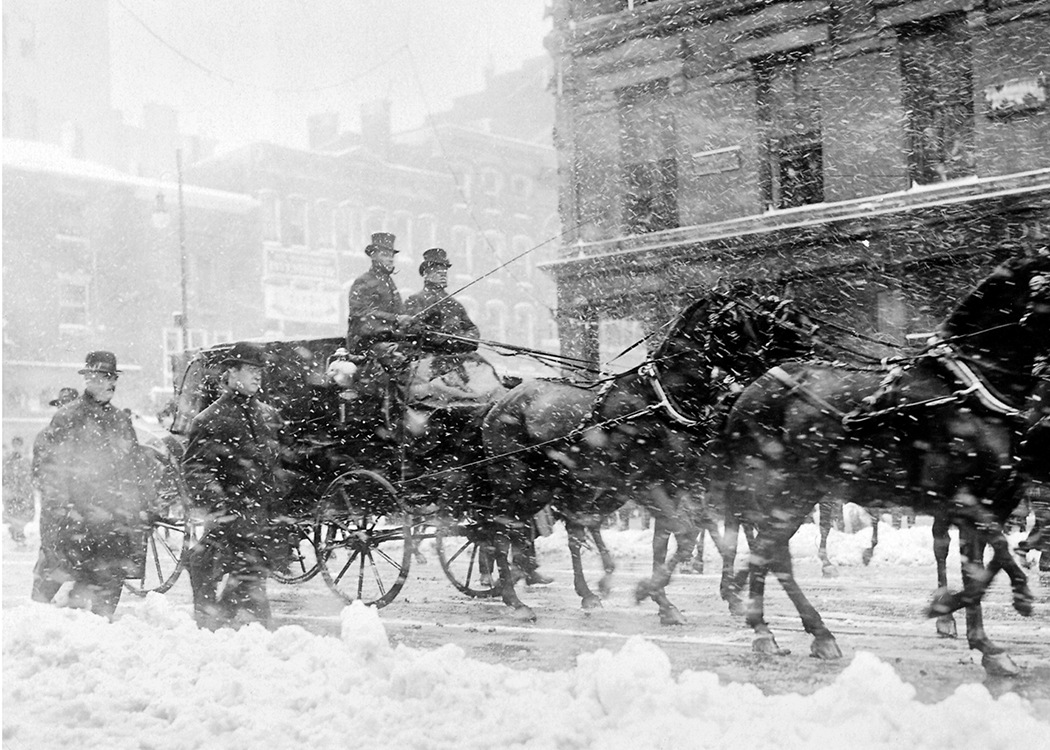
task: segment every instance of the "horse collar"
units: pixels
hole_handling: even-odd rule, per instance
[[[650,360],[643,364],[639,369],[639,374],[647,377],[656,395],[658,403],[672,420],[683,426],[691,428],[702,424],[702,420],[693,419],[687,416],[672,404],[660,379],[658,371],[654,362]]]

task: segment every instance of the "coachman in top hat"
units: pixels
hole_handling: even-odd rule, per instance
[[[419,271],[424,280],[424,289],[406,299],[405,312],[412,316],[415,328],[423,330],[419,337],[419,347],[424,353],[459,354],[476,351],[478,344],[479,331],[462,304],[449,295],[446,290],[448,269],[452,266],[443,248],[431,248],[426,250]]]
[[[395,235],[381,232],[372,234],[370,244],[366,246],[365,252],[371,259],[371,268],[355,280],[349,292],[347,347],[350,353],[360,355],[369,353],[377,343],[394,342],[402,339],[410,321],[410,317],[404,314],[402,299],[392,279],[395,266],[395,257],[398,251],[394,246]]]

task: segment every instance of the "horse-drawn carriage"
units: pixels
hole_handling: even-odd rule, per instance
[[[478,485],[479,472],[463,469],[477,459],[476,416],[487,402],[507,389],[490,364],[477,354],[431,355],[389,363],[363,362],[347,356],[340,337],[261,343],[268,362],[260,397],[278,410],[284,422],[281,470],[288,479],[278,522],[287,532],[289,553],[285,563],[271,573],[276,581],[292,584],[305,582],[320,574],[332,591],[346,600],[382,606],[391,602],[402,589],[422,539],[435,539],[442,568],[456,587],[470,596],[492,596],[496,588],[487,575],[481,584],[481,567],[488,563],[479,552],[474,509],[485,507],[485,488]],[[201,532],[203,520],[193,506],[179,464],[183,440],[194,417],[221,395],[222,358],[233,344],[222,344],[190,354],[176,383],[171,435],[151,446],[162,469],[158,474],[159,500],[151,512],[144,576],[128,583],[136,593],[168,591],[182,571],[186,554]]]

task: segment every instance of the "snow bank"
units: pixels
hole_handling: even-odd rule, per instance
[[[860,652],[834,683],[810,695],[767,695],[750,685],[722,684],[713,673],[685,671],[675,680],[668,657],[658,646],[635,636],[618,653],[602,650],[580,656],[574,669],[558,672],[522,670],[470,660],[453,644],[429,652],[390,644],[378,613],[357,603],[343,610],[341,638],[319,636],[293,625],[270,632],[257,625],[215,632],[197,630],[188,614],[169,605],[163,596],[149,595],[141,608],[125,611],[115,624],[81,611],[29,604],[3,611],[3,738],[5,747],[179,750],[191,748],[240,749],[429,748],[601,748],[605,750],[652,748],[887,748],[1023,748],[1050,731],[1050,724],[1036,717],[1031,703],[1011,693],[995,700],[982,685],[965,685],[941,703],[925,706],[889,666],[870,654]]]

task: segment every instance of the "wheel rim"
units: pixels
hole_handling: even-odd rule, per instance
[[[482,544],[479,540],[478,527],[471,523],[458,523],[446,519],[439,523],[437,529],[436,545],[440,564],[446,576],[457,590],[472,597],[483,598],[496,596],[499,592],[498,570],[493,559],[489,564],[491,568],[491,585],[482,582]]]
[[[321,498],[313,538],[321,574],[329,588],[347,602],[359,600],[368,605],[385,606],[397,596],[407,579],[411,561],[411,523],[392,486],[378,474],[363,470],[356,470],[340,476],[331,483]]]

